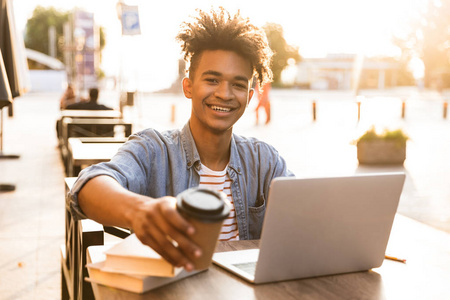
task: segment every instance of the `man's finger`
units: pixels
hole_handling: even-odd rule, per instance
[[[153,227],[151,232],[146,232],[146,234],[138,236],[141,242],[149,246],[154,250],[160,254],[163,258],[173,265],[179,267],[188,265],[190,262],[186,256],[168,239],[166,235],[162,233],[159,229]]]
[[[194,227],[184,218],[181,215],[176,209],[171,201],[166,201],[168,202],[162,202],[160,206],[160,209],[161,213],[167,221],[168,222],[174,227],[181,232],[188,235],[192,235],[195,231]]]
[[[184,232],[180,232],[176,227],[172,226],[174,222],[168,222],[169,219],[162,214],[160,215],[154,215],[151,221],[155,224],[151,227],[157,226],[161,233],[169,237],[174,241],[175,241],[183,254],[187,255],[189,259],[193,259],[199,257],[201,254],[201,249],[194,243],[190,239]],[[149,234],[152,234],[151,229],[149,229]]]

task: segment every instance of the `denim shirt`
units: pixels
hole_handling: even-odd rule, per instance
[[[77,196],[80,190],[88,180],[100,175],[108,175],[115,179],[125,188],[133,192],[155,198],[166,196],[175,196],[186,189],[198,186],[200,178],[199,171],[201,167],[199,155],[188,123],[180,130],[172,130],[161,132],[151,129],[147,129],[133,135],[129,139],[119,150],[110,162],[96,164],[82,170],[67,198],[67,203],[75,219],[87,218],[79,206]],[[233,134],[231,141],[231,152],[227,172],[231,181],[231,190],[236,212],[239,234],[239,238],[243,240],[260,238],[263,220],[267,203],[267,198],[270,184],[273,178],[281,176],[294,176],[287,168],[285,161],[272,146],[253,138],[247,138]]]

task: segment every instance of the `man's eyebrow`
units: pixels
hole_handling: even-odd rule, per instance
[[[202,75],[211,75],[218,76],[222,76],[222,73],[212,70],[208,70],[204,72],[203,71]]]
[[[209,75],[217,76],[219,77],[223,75],[223,74],[217,71],[212,70],[208,70],[204,72],[203,71],[202,76]],[[235,76],[234,79],[240,81],[248,81],[249,79],[244,76],[243,76],[237,75],[239,76]]]

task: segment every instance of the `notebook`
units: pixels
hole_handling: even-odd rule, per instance
[[[254,249],[215,253],[212,262],[253,283],[263,283],[361,271],[379,267],[383,261],[391,229],[398,205],[405,178],[405,173],[378,173],[336,177],[304,178],[276,178],[272,181],[269,191],[266,213],[263,225],[259,249]]]

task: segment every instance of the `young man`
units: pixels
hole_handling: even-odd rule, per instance
[[[151,247],[174,265],[192,269],[191,259],[201,255],[201,250],[189,239],[195,230],[175,209],[175,196],[188,188],[199,186],[220,186],[228,196],[234,207],[230,220],[226,220],[221,235],[221,240],[238,239],[256,239],[260,236],[270,182],[276,176],[291,176],[284,161],[272,146],[252,138],[245,138],[232,133],[233,125],[243,114],[253,94],[251,79],[256,74],[261,84],[272,78],[269,66],[271,54],[264,33],[238,14],[231,16],[224,9],[208,13],[200,11],[194,22],[186,23],[177,37],[181,42],[186,59],[190,61],[189,77],[183,79],[184,95],[192,101],[191,117],[183,129],[163,132],[148,129],[131,136],[110,162],[92,166],[82,171],[68,198],[74,216],[81,218],[88,217],[106,225],[113,225],[131,228],[140,240]]]

